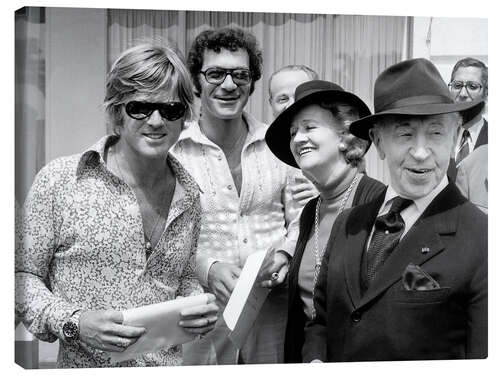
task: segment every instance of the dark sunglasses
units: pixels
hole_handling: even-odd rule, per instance
[[[180,102],[176,102],[156,103],[150,102],[130,101],[125,106],[125,110],[128,116],[134,119],[138,120],[142,120],[152,115],[155,110],[158,110],[162,118],[163,118],[169,121],[174,121],[184,116],[187,109],[186,105]]]
[[[218,85],[224,82],[227,76],[230,75],[234,83],[239,86],[249,84],[251,81],[251,74],[250,70],[246,69],[236,68],[238,69],[228,69],[213,67],[203,71],[199,72],[204,75],[207,82]]]

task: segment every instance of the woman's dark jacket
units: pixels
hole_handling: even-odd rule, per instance
[[[300,219],[300,230],[294,255],[290,263],[288,278],[288,320],[286,330],[284,354],[285,363],[302,363],[302,348],[304,341],[304,329],[306,320],[306,316],[303,310],[303,303],[300,297],[300,289],[298,283],[298,275],[301,262],[304,251],[310,232],[313,228],[315,212],[318,196],[308,202],[303,209]],[[352,207],[369,202],[381,194],[385,187],[382,183],[365,175],[364,174],[359,183],[354,196]]]

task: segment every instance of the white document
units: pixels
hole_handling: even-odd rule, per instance
[[[207,304],[209,297],[205,294],[186,297],[160,303],[143,306],[123,311],[123,324],[133,326],[146,328],[146,333],[124,351],[120,353],[111,352],[111,361],[116,362],[132,359],[141,354],[154,352],[162,348],[185,343],[193,340],[196,335],[190,334],[178,325],[180,318],[180,312],[186,308]]]
[[[262,250],[249,255],[246,261],[239,278],[223,313],[223,316],[227,326],[232,331],[229,335],[230,338],[237,347],[241,348],[246,339],[248,333],[252,327],[269,292],[269,289],[260,287],[257,281],[257,277],[264,261],[267,251]]]

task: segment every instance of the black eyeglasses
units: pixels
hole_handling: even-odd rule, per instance
[[[467,92],[470,93],[475,93],[481,90],[482,89],[482,85],[478,82],[474,81],[466,81],[452,80],[448,85],[449,89],[453,92],[457,92],[457,94],[465,87]]]
[[[239,86],[249,84],[251,81],[251,74],[250,70],[246,69],[236,68],[238,69],[228,69],[213,67],[200,72],[205,78],[209,83],[218,85],[224,82],[227,76],[230,75],[234,83]]]
[[[187,109],[186,105],[180,102],[176,102],[156,103],[150,102],[130,101],[125,106],[125,110],[128,116],[134,119],[138,120],[142,120],[152,115],[155,110],[158,110],[161,116],[165,119],[169,121],[174,121],[184,116]]]

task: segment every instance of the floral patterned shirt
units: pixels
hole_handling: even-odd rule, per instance
[[[37,338],[50,342],[60,339],[57,367],[152,366],[181,364],[182,358],[180,345],[140,356],[134,360],[111,365],[108,353],[89,347],[81,342],[72,344],[65,341],[61,326],[77,310],[125,309],[166,301],[181,296],[200,294],[202,290],[194,274],[196,250],[200,225],[200,212],[199,187],[176,159],[169,154],[167,160],[177,179],[174,195],[163,234],[150,256],[146,258],[145,244],[142,221],[138,202],[132,189],[122,180],[108,170],[103,158],[105,149],[117,141],[117,136],[107,136],[82,154],[59,158],[51,162],[38,173],[25,202],[17,236],[15,267],[16,275],[16,313]]]

